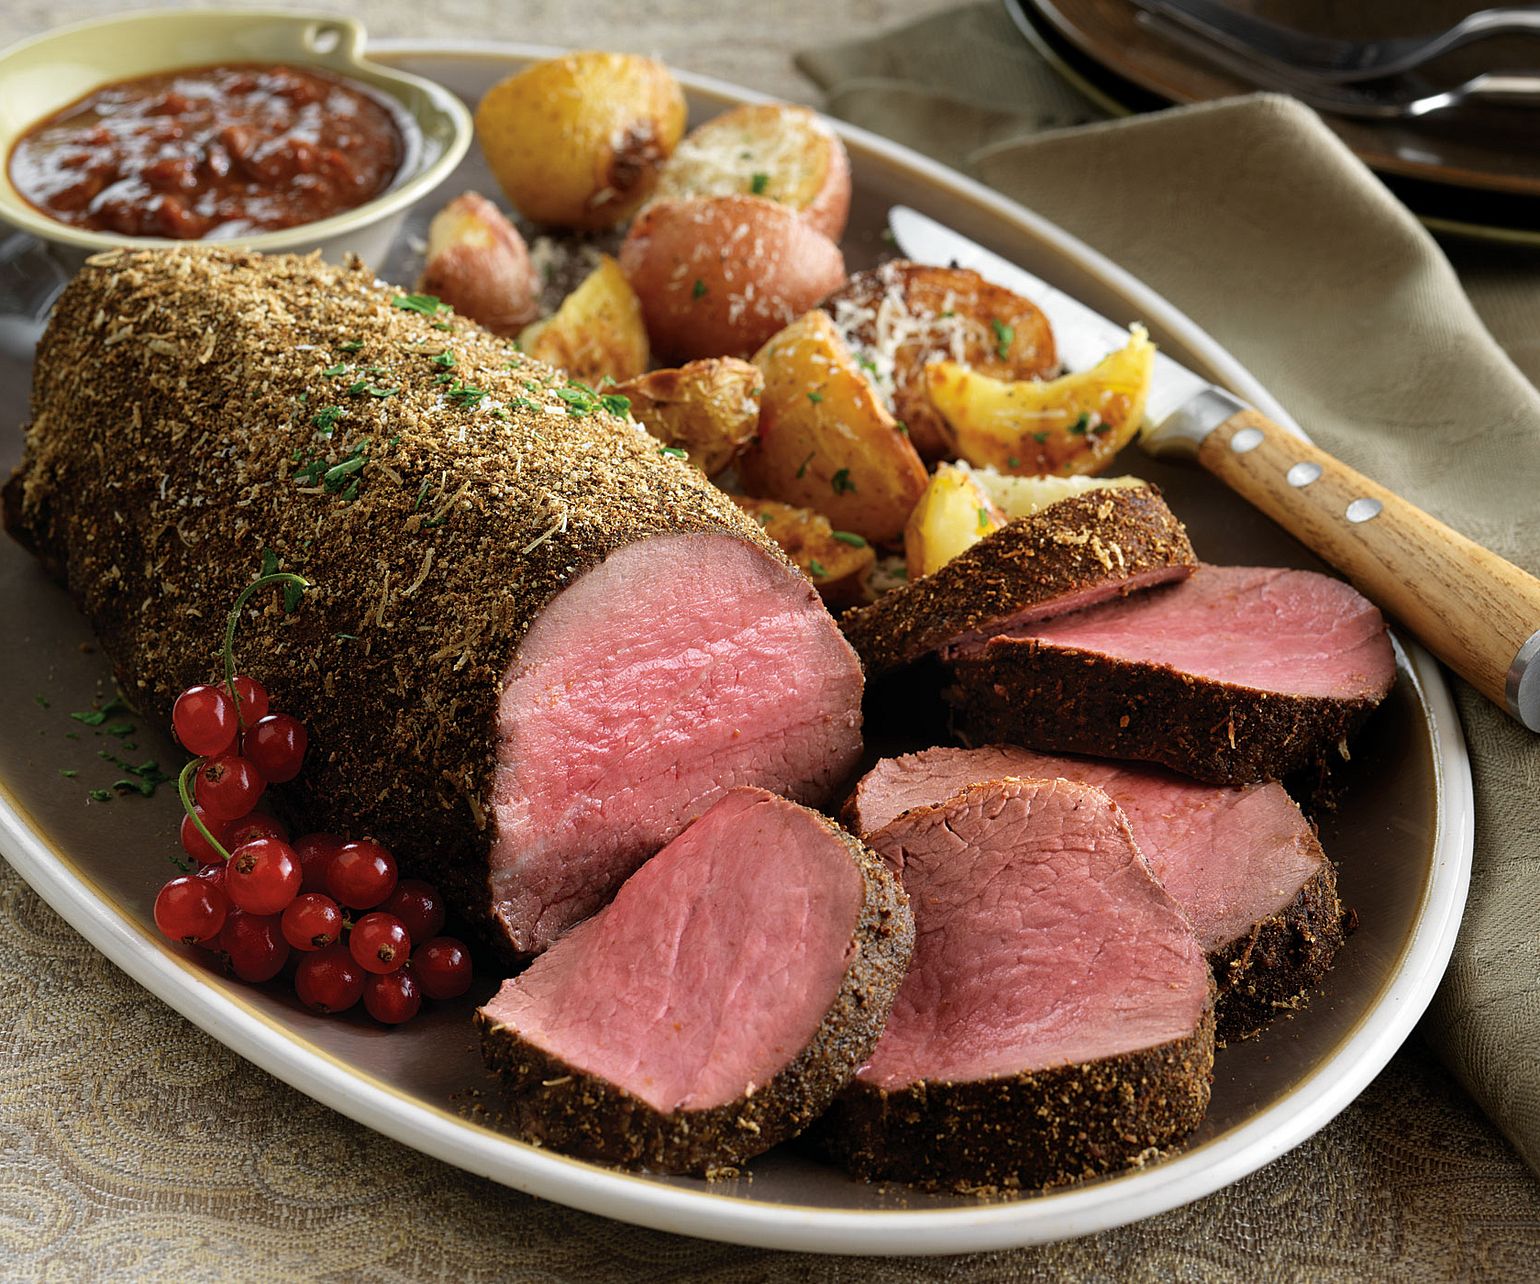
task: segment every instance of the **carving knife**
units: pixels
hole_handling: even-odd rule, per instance
[[[1372,601],[1406,625],[1434,654],[1531,731],[1540,731],[1540,580],[1447,526],[1162,353],[1157,353],[1140,443],[1152,456],[1192,458],[1340,571]],[[1033,301],[1047,316],[1068,369],[1084,370],[1128,341],[1127,330],[1007,260],[915,210],[898,205],[889,212],[890,227],[899,250],[916,263],[962,266]]]

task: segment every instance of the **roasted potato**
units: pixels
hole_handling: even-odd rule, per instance
[[[938,467],[906,523],[904,534],[905,563],[908,577],[911,581],[933,572],[982,538],[1006,524],[1008,519],[966,466],[943,464]]]
[[[879,544],[897,540],[928,481],[925,467],[838,335],[827,314],[814,309],[774,336],[753,359],[764,376],[759,437],[740,463],[740,475],[747,493],[820,511],[838,527]]]
[[[842,141],[812,109],[785,104],[741,104],[691,131],[663,167],[655,194],[662,200],[738,195],[755,195],[789,206],[830,239],[838,242],[846,227],[851,193],[849,161]]]
[[[492,203],[473,191],[457,197],[434,216],[429,227],[425,267],[417,289],[436,296],[460,313],[500,335],[513,336],[537,316],[540,283],[525,242],[519,232]]]
[[[831,607],[846,606],[862,600],[864,580],[875,562],[875,552],[862,537],[853,533],[834,530],[827,518],[816,512],[775,501],[733,496],[734,502],[758,521],[768,536],[775,541],[808,577]]]
[[[925,366],[940,358],[1007,381],[1038,378],[1058,373],[1058,360],[1048,320],[1033,303],[965,269],[926,266],[905,261],[896,261],[856,274],[823,304],[860,363],[871,373],[899,421],[905,425],[921,457],[931,461],[956,456],[957,441],[949,424],[933,405],[926,387]]]
[[[1084,475],[1058,476],[1018,476],[1001,473],[988,467],[968,469],[974,481],[1007,518],[1012,520],[1030,516],[1053,503],[1089,490],[1138,486],[1145,484],[1142,479],[1134,476],[1095,477]]]
[[[784,326],[810,308],[845,279],[841,250],[788,207],[753,195],[651,203],[635,220],[619,251],[620,262],[640,298],[652,344],[666,360],[677,361],[716,356],[748,356]]]
[[[1107,356],[1092,369],[1050,380],[1003,382],[949,361],[935,362],[925,369],[932,401],[956,433],[959,453],[970,462],[1017,474],[1092,474],[1105,468],[1140,428],[1153,367],[1154,347],[1143,327],[1133,326],[1129,345]]]
[[[608,391],[628,398],[632,416],[663,444],[686,450],[689,460],[709,476],[719,472],[735,460],[756,437],[762,376],[756,365],[736,358],[714,358],[691,362],[682,367],[656,371],[619,383]]]
[[[579,52],[537,63],[497,83],[482,99],[476,111],[476,131],[489,166],[517,210],[536,222],[577,229],[602,229],[624,221],[651,193],[662,165],[684,134],[686,106],[681,88],[663,64],[637,55],[599,52]]]
[[[565,299],[555,314],[528,327],[519,338],[525,352],[566,371],[572,378],[595,384],[606,378],[620,381],[645,373],[650,363],[647,335],[637,297],[613,257],[603,256],[598,267]]]

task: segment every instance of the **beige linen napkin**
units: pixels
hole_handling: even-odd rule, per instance
[[[1540,394],[1512,358],[1540,377],[1540,255],[1509,247],[1463,250],[1468,291],[1438,244],[1311,111],[1283,97],[1259,96],[1062,129],[1098,115],[1033,52],[993,2],[946,12],[883,37],[801,55],[798,65],[826,90],[830,111],[964,169],[1080,237],[1164,294],[1244,362],[1326,449],[1532,572],[1540,573]],[[1469,904],[1452,965],[1422,1030],[1529,1163],[1540,1172],[1540,737],[1525,731],[1462,683],[1456,683],[1477,792],[1475,867]],[[1506,353],[1471,304],[1473,296],[1510,349]]]

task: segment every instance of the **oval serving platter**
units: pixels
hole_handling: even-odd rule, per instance
[[[1175,1208],[1245,1176],[1314,1133],[1352,1100],[1394,1054],[1430,1000],[1452,950],[1469,880],[1473,825],[1470,771],[1455,711],[1438,666],[1416,645],[1398,647],[1399,682],[1332,779],[1339,806],[1319,814],[1323,844],[1339,863],[1341,893],[1361,921],[1309,1009],[1218,1055],[1210,1115],[1185,1152],[1139,1171],[1043,1195],[996,1201],[927,1195],[899,1185],[865,1185],[786,1146],[754,1162],[745,1178],[715,1182],[618,1172],[526,1145],[498,1130],[477,1107],[496,1091],[481,1065],[469,1014],[495,987],[496,977],[400,1030],[311,1016],[279,988],[242,986],[156,934],[150,912],[179,814],[174,792],[88,804],[87,791],[119,775],[96,751],[118,751],[119,738],[69,717],[112,695],[109,668],[71,602],[11,540],[0,540],[0,591],[12,621],[0,637],[0,851],[41,896],[114,963],[189,1019],[259,1066],[341,1113],[451,1164],[559,1203],[665,1231],[780,1249],[872,1254],[961,1253],[1079,1236]],[[1286,413],[1235,360],[1190,321],[1113,264],[1019,206],[899,145],[836,123],[850,150],[856,195],[845,246],[851,268],[868,266],[883,254],[886,209],[901,201],[950,224],[1116,319],[1143,321],[1169,352],[1288,423]],[[1127,454],[1119,466],[1159,481],[1207,561],[1320,567],[1305,550],[1207,476]],[[372,51],[384,61],[440,82],[473,103],[498,78],[550,49],[382,42]],[[0,346],[0,465],[16,463],[29,379],[26,352]],[[416,271],[412,245],[436,207],[460,189],[497,190],[475,154],[411,221],[383,276],[409,281]],[[680,74],[696,120],[758,96],[700,76]],[[140,726],[132,757],[181,761],[168,738]]]

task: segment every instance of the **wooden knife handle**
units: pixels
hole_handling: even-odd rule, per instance
[[[1344,574],[1383,610],[1399,618],[1427,647],[1476,688],[1531,729],[1540,731],[1540,580],[1254,411],[1247,409],[1234,414],[1201,440],[1197,457],[1205,467]]]

